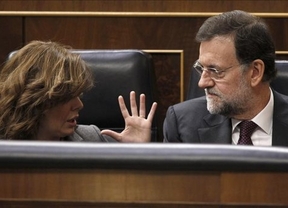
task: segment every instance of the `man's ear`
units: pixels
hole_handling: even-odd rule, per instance
[[[255,86],[259,84],[261,81],[264,75],[265,67],[265,66],[264,62],[260,59],[257,59],[253,61],[250,66],[252,68],[251,72],[250,76],[251,74],[251,86]]]

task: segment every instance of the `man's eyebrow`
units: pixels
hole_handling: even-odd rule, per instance
[[[224,67],[222,67],[217,64],[212,64],[214,63],[207,65],[204,66],[199,60],[198,58],[198,62],[202,67],[209,68],[214,68],[218,70],[220,70]]]
[[[213,68],[217,69],[221,68],[219,65],[215,64],[210,64],[204,67],[208,68]],[[203,67],[205,66],[203,64],[199,62],[202,67]]]

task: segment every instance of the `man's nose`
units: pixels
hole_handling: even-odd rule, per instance
[[[203,71],[202,73],[199,81],[198,84],[199,87],[204,89],[205,88],[211,87],[214,86],[215,82],[214,81],[209,75],[206,71]]]

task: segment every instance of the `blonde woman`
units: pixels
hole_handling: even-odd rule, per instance
[[[98,127],[94,125],[77,125],[77,119],[80,110],[84,107],[80,99],[80,95],[84,92],[90,89],[93,85],[92,75],[90,70],[82,59],[76,54],[69,51],[70,47],[54,42],[32,41],[15,53],[5,64],[1,70],[0,75],[0,135],[1,139],[20,140],[79,141],[111,142],[115,141],[126,142],[146,142],[150,141],[150,135],[152,120],[156,109],[157,103],[153,104],[146,120],[145,109],[145,95],[140,95],[140,104],[138,113],[134,91],[130,95],[132,115],[130,117],[122,96],[119,97],[119,105],[123,116],[125,120],[126,128],[120,133],[107,130],[100,131]]]

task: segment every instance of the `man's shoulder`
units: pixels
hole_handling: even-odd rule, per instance
[[[280,93],[274,90],[273,91],[274,98],[279,99],[279,98],[284,100],[284,101],[288,102],[288,96]]]
[[[202,96],[202,97],[190,99],[176,104],[174,105],[173,106],[174,109],[206,109],[207,105],[206,97],[204,96]]]
[[[200,116],[202,117],[208,114],[210,114],[208,110],[207,109],[207,102],[205,97],[198,97],[200,98],[196,98],[184,101],[173,105],[168,108],[166,115],[166,117],[169,117],[169,115],[174,115],[178,117],[179,118],[184,118],[191,117]]]

